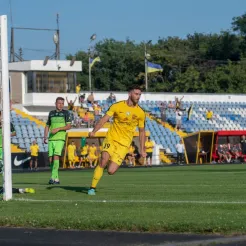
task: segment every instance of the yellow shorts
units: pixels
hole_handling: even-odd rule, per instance
[[[129,148],[125,146],[124,146],[117,142],[112,140],[107,140],[109,139],[105,138],[102,147],[103,147],[102,152],[108,152],[108,153],[110,156],[110,160],[120,166],[125,158],[126,154],[129,152]]]
[[[74,161],[75,157],[74,155],[68,155],[68,161]]]
[[[88,159],[92,160],[96,160],[98,157],[95,155],[90,155],[89,154]]]

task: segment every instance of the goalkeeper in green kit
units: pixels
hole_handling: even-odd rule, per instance
[[[58,173],[59,165],[59,160],[65,143],[66,137],[66,131],[70,129],[71,127],[71,116],[68,110],[63,110],[64,104],[64,98],[60,97],[59,96],[56,100],[55,104],[56,106],[56,110],[50,111],[44,132],[44,143],[47,143],[47,137],[49,132],[48,150],[49,160],[52,172],[51,177],[49,181],[49,184],[60,184]]]

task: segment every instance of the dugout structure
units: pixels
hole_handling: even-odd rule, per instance
[[[201,131],[196,133],[190,134],[182,139],[185,147],[185,153],[186,163],[189,164],[194,164],[211,163],[212,159],[213,144],[214,138],[214,132],[212,131]]]
[[[74,141],[76,146],[77,151],[77,155],[80,156],[81,149],[82,145],[85,141],[90,145],[94,142],[98,149],[101,149],[102,144],[107,133],[108,129],[103,128],[95,134],[95,137],[91,138],[88,137],[89,133],[89,129],[73,129],[67,132],[65,147],[63,151],[62,158],[62,167],[65,168],[67,167],[67,147],[71,141]],[[139,140],[138,135],[139,137],[139,133],[137,130],[134,134],[134,136],[133,140],[138,147],[139,149]],[[150,135],[149,131],[146,131],[146,137],[150,136]]]

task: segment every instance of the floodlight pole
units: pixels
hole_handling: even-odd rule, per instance
[[[145,64],[145,87],[147,93],[148,90],[148,81],[147,66],[147,61],[148,63],[147,58],[147,52],[146,43],[144,43],[145,51],[144,49],[144,54],[145,60],[144,58]]]
[[[7,15],[0,16],[0,26],[1,34],[0,32],[1,42],[1,63],[2,67],[1,68],[1,80],[2,98],[1,96],[2,102],[2,127],[1,132],[2,130],[3,141],[2,145],[4,154],[3,155],[3,165],[4,163],[3,172],[3,200],[7,201],[12,199],[12,177],[11,154],[11,143],[10,138],[11,140],[10,131],[10,104],[9,79],[8,60],[8,56],[7,23],[7,17]]]

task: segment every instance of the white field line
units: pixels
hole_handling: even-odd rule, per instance
[[[42,199],[42,200],[35,199],[17,198],[12,199],[15,201],[32,202],[47,202],[54,203],[52,202],[61,203],[59,202],[68,203],[140,203],[144,204],[151,203],[160,203],[165,204],[169,203],[178,204],[212,204],[210,205],[217,204],[235,204],[233,205],[240,204],[246,204],[246,201],[204,201],[180,200],[61,200],[46,200]]]

